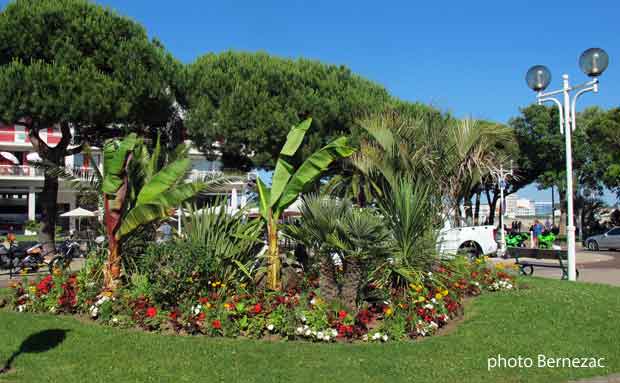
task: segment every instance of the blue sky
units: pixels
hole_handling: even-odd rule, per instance
[[[513,1],[366,1],[362,0],[214,1],[188,0],[164,1],[140,0],[96,0],[99,4],[107,5],[145,25],[150,35],[161,40],[172,53],[186,63],[203,54],[228,50],[263,51],[287,57],[307,57],[335,64],[344,64],[356,72],[383,85],[393,94],[405,100],[425,102],[460,116],[468,116],[505,122],[534,99],[534,94],[525,86],[524,74],[532,64],[546,64],[553,74],[552,88],[559,86],[562,73],[566,73],[577,82],[587,80],[579,70],[576,60],[584,49],[595,46],[604,48],[610,55],[610,67],[601,79],[600,94],[587,94],[580,100],[580,108],[595,104],[607,108],[620,105],[620,68],[614,64],[620,59],[620,2],[616,0],[580,1],[563,0]],[[549,199],[549,193],[540,194],[532,187],[523,193],[530,197]]]

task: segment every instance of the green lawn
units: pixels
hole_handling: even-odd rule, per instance
[[[420,342],[352,345],[342,344],[321,345],[298,342],[272,342],[168,336],[108,328],[60,316],[23,314],[0,311],[0,359],[6,360],[28,336],[44,330],[57,329],[66,330],[66,339],[50,351],[23,353],[14,358],[14,372],[0,376],[0,381],[45,382],[276,382],[563,382],[571,378],[605,375],[620,371],[620,289],[601,285],[577,284],[552,280],[527,279],[528,288],[517,292],[487,294],[473,301],[467,311],[467,319],[451,334]],[[556,357],[568,356],[605,358],[605,369],[497,369],[487,372],[487,358],[498,354],[506,357],[519,356],[536,358],[538,354]]]

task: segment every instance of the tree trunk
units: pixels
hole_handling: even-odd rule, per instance
[[[58,177],[53,177],[46,172],[44,176],[44,181],[43,190],[40,196],[40,200],[42,211],[42,226],[39,235],[39,240],[43,247],[43,254],[50,254],[55,253],[55,230],[57,214],[57,199],[59,184]]]
[[[349,308],[353,312],[357,312],[357,299],[362,277],[362,268],[359,260],[354,258],[345,258],[344,265],[344,271],[343,280],[344,280],[341,293],[343,304]]]
[[[554,227],[555,223],[555,192],[554,187],[555,186],[551,185],[552,199],[552,209],[551,207],[552,213],[551,211],[552,217],[552,224]]]
[[[319,287],[322,298],[328,302],[334,301],[338,296],[338,287],[335,274],[334,269],[333,263],[331,262],[330,255],[323,255],[320,262],[319,267]]]
[[[475,200],[474,215],[474,225],[477,226],[481,223],[479,222],[480,204],[480,200],[481,192],[479,191],[477,191],[475,196],[476,196]]]
[[[561,213],[559,227],[559,234],[563,236],[567,235],[566,234],[567,220],[566,202],[566,198],[565,193],[560,193],[560,201],[559,199]]]
[[[267,284],[269,289],[274,290],[280,290],[280,265],[279,250],[277,232],[277,223],[273,216],[270,216],[267,227],[268,231],[268,244],[269,248]]]
[[[497,203],[499,199],[498,193],[494,193],[493,198],[490,198],[488,191],[487,194],[487,199],[489,202],[489,225],[494,225],[495,214]]]

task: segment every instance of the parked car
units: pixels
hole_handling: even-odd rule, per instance
[[[459,254],[465,255],[472,259],[484,255],[492,255],[496,253],[498,249],[498,245],[496,239],[495,227],[491,225],[483,226],[473,226],[452,228],[447,224],[440,230],[437,241],[437,248],[440,254],[449,256]]]
[[[620,227],[615,227],[603,234],[592,236],[587,238],[585,242],[586,247],[590,250],[596,251],[600,249],[620,249]]]

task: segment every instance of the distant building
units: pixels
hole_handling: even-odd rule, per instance
[[[547,201],[537,201],[533,204],[535,204],[535,215],[538,217],[548,217],[552,215],[552,203]]]

